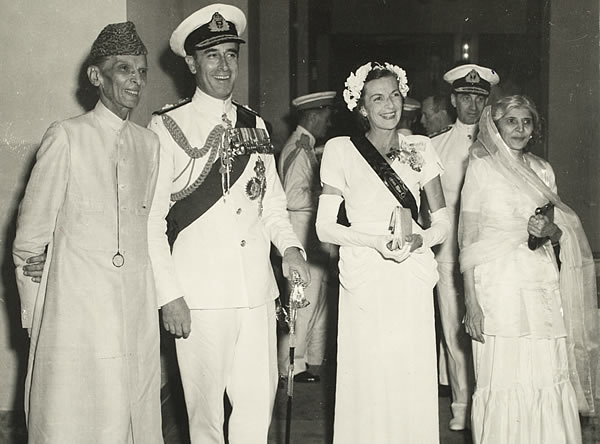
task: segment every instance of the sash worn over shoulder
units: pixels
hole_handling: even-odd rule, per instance
[[[408,187],[383,157],[365,136],[351,136],[351,140],[359,152],[398,201],[404,208],[410,209],[412,217],[417,222],[418,214],[418,210],[416,200]]]
[[[222,177],[220,171],[220,162],[215,162],[201,186],[186,197],[176,202],[171,208],[166,218],[167,222],[167,236],[171,249],[179,233],[201,216],[222,196]],[[256,115],[250,111],[238,105],[235,110],[237,111],[236,128],[256,128]],[[250,154],[246,154],[237,156],[230,173],[230,182],[232,186],[235,183],[245,169],[250,158]]]

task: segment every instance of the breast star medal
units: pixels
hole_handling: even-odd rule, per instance
[[[263,205],[263,200],[266,190],[267,183],[265,174],[266,170],[265,165],[262,159],[260,157],[256,160],[254,168],[255,176],[248,181],[246,185],[246,194],[250,200],[258,200],[258,205],[259,215],[262,215]]]

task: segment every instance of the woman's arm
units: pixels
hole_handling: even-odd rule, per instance
[[[392,235],[376,235],[360,232],[348,227],[343,226],[337,223],[337,217],[340,205],[343,199],[341,190],[329,185],[324,184],[322,193],[319,199],[316,221],[316,229],[318,237],[322,242],[326,242],[342,246],[353,246],[373,248],[379,252],[384,258],[393,260],[397,262],[402,262],[410,255],[411,249],[411,244],[407,243],[403,248],[391,251],[386,245],[392,241]]]
[[[433,213],[442,208],[446,208],[446,204],[441,183],[440,176],[438,175],[425,184],[423,187],[427,197],[427,201],[431,212]]]
[[[431,213],[431,226],[423,232],[423,244],[428,248],[441,243],[447,238],[450,228],[450,220],[446,209],[446,205],[439,174],[425,184],[424,188]]]
[[[470,268],[463,273],[465,298],[465,302],[466,312],[464,320],[464,324],[467,332],[473,340],[483,343],[485,343],[483,334],[484,328],[484,315],[476,296],[474,273],[474,268]]]

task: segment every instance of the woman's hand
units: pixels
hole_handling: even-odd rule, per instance
[[[411,245],[410,252],[417,250],[423,246],[423,239],[422,235],[417,233],[413,233],[406,236],[405,241]]]
[[[465,326],[466,332],[470,335],[472,339],[481,343],[485,343],[483,334],[484,330],[484,316],[483,311],[477,299],[475,287],[474,268],[471,268],[464,271],[463,276],[464,281],[465,301],[466,313],[463,322]]]
[[[530,217],[528,223],[527,230],[529,234],[539,238],[550,238],[554,242],[558,241],[562,233],[560,229],[548,216],[542,214],[538,214]]]
[[[406,241],[402,248],[391,250],[391,246],[393,237],[392,235],[379,236],[374,247],[384,258],[400,263],[407,259],[413,251],[421,245],[422,245],[422,237],[416,233],[412,235],[407,235],[405,239]]]
[[[470,335],[472,339],[481,343],[486,343],[483,336],[484,326],[484,315],[482,310],[478,302],[475,300],[466,304],[466,313],[463,321],[465,326],[466,332]]]

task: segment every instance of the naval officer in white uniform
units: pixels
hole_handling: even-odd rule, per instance
[[[444,75],[444,80],[452,85],[451,104],[456,108],[457,116],[456,122],[450,127],[432,138],[432,143],[444,167],[444,173],[441,177],[442,186],[452,227],[445,242],[441,244],[435,252],[440,277],[437,286],[438,302],[442,327],[447,354],[447,372],[452,394],[452,418],[449,424],[451,430],[464,430],[468,425],[469,409],[473,383],[470,339],[464,330],[462,322],[465,312],[462,278],[459,271],[457,238],[458,216],[460,205],[459,199],[467,165],[469,148],[476,138],[478,130],[478,122],[489,95],[491,87],[499,82],[499,76],[491,69],[472,64],[467,64],[453,68]],[[440,375],[445,374],[445,369],[440,369]]]
[[[283,256],[284,276],[294,269],[306,285],[310,282],[310,276],[301,245],[293,231],[287,212],[285,195],[278,177],[270,143],[263,120],[255,113],[233,102],[232,93],[238,72],[239,50],[246,21],[242,11],[233,6],[214,4],[197,11],[184,20],[174,31],[170,40],[171,49],[184,59],[195,78],[197,88],[191,99],[157,113],[148,126],[159,135],[161,146],[160,168],[155,203],[164,204],[169,244],[160,238],[166,227],[152,227],[151,251],[164,327],[176,336],[188,337],[177,341],[176,346],[193,444],[223,443],[224,399],[226,393],[232,406],[228,432],[229,443],[266,443],[278,379],[276,345],[275,301],[278,291],[269,259],[270,243],[274,244]]]

